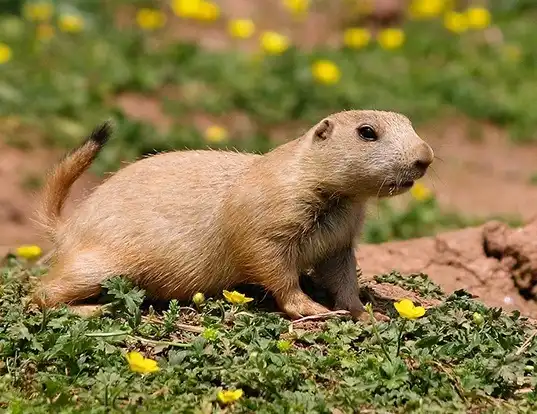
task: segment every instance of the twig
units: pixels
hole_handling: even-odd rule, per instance
[[[233,315],[235,316],[244,315],[252,317],[256,316],[251,313],[244,311],[240,311],[242,312],[238,312]]]
[[[194,313],[198,313],[198,312],[195,308],[188,306],[182,306],[184,307],[179,307],[179,311],[189,311]]]
[[[333,311],[325,313],[309,316],[303,317],[298,319],[294,321],[292,321],[292,324],[297,324],[305,321],[318,320],[340,315],[347,315],[351,313],[348,311],[343,310],[339,310],[337,311]]]
[[[153,344],[158,345],[163,345],[179,347],[188,347],[192,345],[189,343],[182,343],[178,342],[164,341],[148,339],[142,337],[131,335],[131,331],[116,331],[112,332],[96,332],[86,333],[85,335],[89,337],[110,337],[117,336],[126,335],[127,338],[139,341]]]
[[[181,330],[182,330],[194,333],[202,333],[204,330],[204,328],[197,326],[189,325],[187,324],[178,323],[174,324],[174,326]]]
[[[111,337],[116,336],[127,335],[127,337],[130,333],[130,331],[115,331],[111,332],[92,332],[84,334],[88,337]]]
[[[537,330],[534,330],[532,333],[524,342],[519,348],[516,352],[515,355],[518,356],[520,355],[527,350],[527,349],[531,344],[531,343],[537,334]]]
[[[515,394],[525,394],[529,393],[533,391],[533,388],[531,387],[526,387],[528,388],[523,388],[515,391]]]
[[[142,337],[130,335],[127,336],[131,339],[133,339],[142,342],[150,343],[156,345],[162,345],[178,347],[190,347],[192,343],[185,343],[166,341],[155,340],[147,339]]]
[[[453,384],[454,387],[457,393],[461,398],[461,399],[465,401],[467,400],[457,378],[453,376],[453,374],[445,367],[440,363],[435,361],[430,361],[433,365],[437,366],[440,370],[444,372]]]
[[[180,323],[174,323],[174,327],[181,330],[190,332],[195,333],[202,333],[204,329],[204,328],[197,326]],[[157,318],[154,318],[145,316],[141,318],[143,319],[153,323],[164,325],[164,322]]]

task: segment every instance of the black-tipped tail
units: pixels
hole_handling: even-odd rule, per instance
[[[40,208],[38,211],[38,222],[43,225],[50,237],[54,237],[55,228],[60,217],[61,210],[72,185],[91,164],[112,134],[113,126],[111,121],[106,121],[95,128],[79,147],[70,152],[54,167],[45,183],[43,190],[43,196]]]
[[[108,141],[113,132],[114,126],[112,120],[107,120],[98,126],[94,128],[90,135],[87,137],[86,142],[92,142],[96,144],[102,148]]]

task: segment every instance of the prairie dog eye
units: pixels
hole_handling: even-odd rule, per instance
[[[375,141],[379,138],[378,137],[376,133],[372,127],[368,125],[364,125],[358,128],[358,134],[361,139],[365,141]]]

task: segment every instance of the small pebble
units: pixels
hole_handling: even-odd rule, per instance
[[[503,300],[505,304],[510,305],[514,303],[513,298],[509,296],[505,296]]]

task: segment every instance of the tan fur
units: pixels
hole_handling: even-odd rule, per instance
[[[111,124],[107,122],[94,130],[92,134],[75,150],[66,155],[50,172],[48,178],[45,180],[40,207],[37,212],[37,223],[41,225],[51,239],[55,238],[56,227],[60,218],[61,211],[71,187],[84,171],[88,169],[102,147],[104,143],[99,141],[110,133]]]
[[[354,250],[368,199],[398,194],[409,189],[399,187],[402,182],[420,178],[433,159],[433,150],[417,136],[408,119],[400,114],[377,111],[347,111],[331,115],[313,127],[301,137],[285,144],[264,155],[217,151],[179,151],[161,154],[140,160],[122,169],[97,188],[78,208],[71,217],[58,222],[59,212],[70,186],[96,155],[95,148],[87,143],[60,164],[47,183],[44,198],[45,223],[51,228],[57,223],[55,234],[56,249],[51,270],[42,280],[34,299],[43,306],[72,303],[98,294],[103,281],[116,274],[129,277],[152,297],[162,299],[188,299],[197,292],[216,294],[239,283],[255,283],[263,286],[274,295],[280,307],[292,318],[328,311],[301,292],[298,282],[300,273],[313,269],[315,277],[334,295],[337,307],[347,309],[357,316],[363,309],[358,294]],[[373,126],[379,136],[378,141],[368,142],[359,138],[356,129],[364,123]]]
[[[57,165],[55,169],[50,174],[51,176],[45,182],[43,194],[44,194],[40,211],[38,211],[39,221],[42,224],[49,236],[53,237],[56,229],[56,224],[60,217],[61,210],[72,185],[86,169],[90,166],[93,159],[93,154],[97,154],[98,148],[96,144],[89,142],[82,147],[75,153]]]

